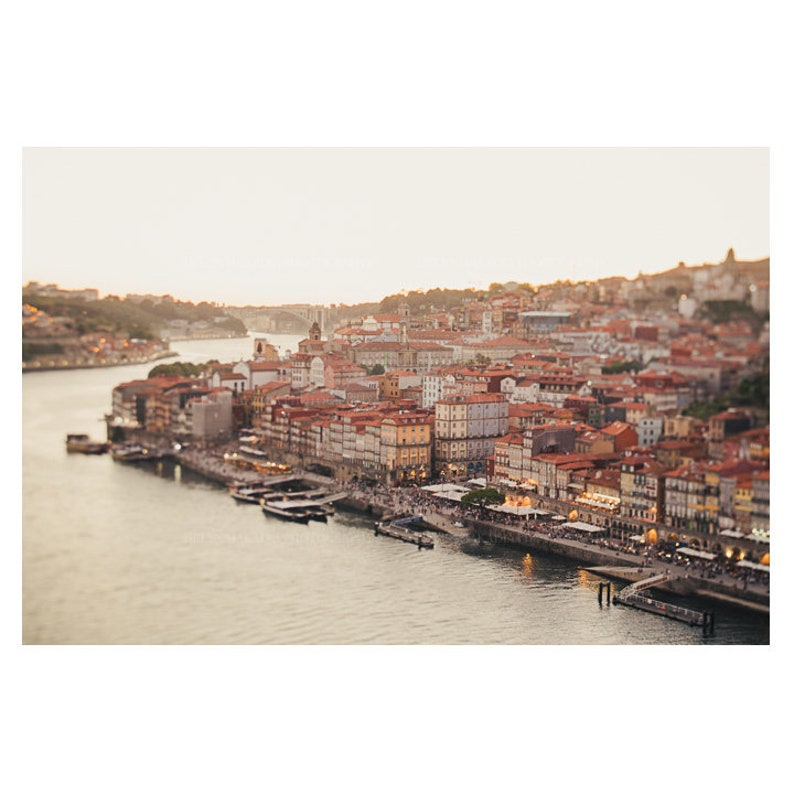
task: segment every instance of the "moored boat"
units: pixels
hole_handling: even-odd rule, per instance
[[[265,497],[272,494],[272,489],[264,486],[255,486],[239,485],[230,487],[229,492],[232,498],[240,502],[256,504],[260,504]]]
[[[311,511],[307,508],[293,505],[283,506],[283,502],[277,503],[271,502],[264,498],[262,505],[262,510],[266,513],[284,519],[301,523],[307,523],[311,517]]]
[[[86,434],[67,434],[66,441],[67,451],[86,454],[105,454],[110,448],[110,442],[104,442],[94,441]]]

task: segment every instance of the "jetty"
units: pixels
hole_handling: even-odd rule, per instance
[[[700,612],[647,597],[642,592],[669,581],[671,577],[666,573],[660,573],[630,584],[614,595],[612,603],[625,605],[665,617],[687,623],[691,626],[701,626],[704,635],[714,633],[714,611]],[[599,599],[602,593],[599,589]]]
[[[382,535],[417,545],[419,549],[425,548],[430,549],[434,548],[434,541],[431,536],[411,528],[414,525],[424,524],[421,516],[408,516],[402,518],[386,519],[375,523],[375,536]]]
[[[156,447],[140,444],[127,444],[125,445],[113,445],[111,448],[111,455],[114,461],[127,462],[157,461],[174,457],[174,453],[173,449],[161,447]]]

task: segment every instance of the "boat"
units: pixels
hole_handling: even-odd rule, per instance
[[[298,520],[305,523],[309,520],[327,521],[329,515],[335,514],[332,502],[345,498],[345,492],[328,493],[326,489],[319,488],[293,492],[279,491],[265,494],[262,499],[262,507],[264,512],[293,520]]]
[[[314,489],[289,491],[285,489],[280,491],[280,495],[285,499],[311,499],[327,495],[328,491],[324,488],[316,488]]]
[[[86,454],[103,454],[108,452],[111,446],[109,442],[102,442],[91,440],[88,434],[67,434],[66,441],[66,447],[68,452],[72,452]]]
[[[375,536],[382,535],[397,539],[417,545],[419,549],[425,548],[430,549],[434,548],[434,542],[432,537],[413,528],[415,524],[420,526],[423,522],[422,516],[407,516],[400,518],[392,518],[375,522]]]
[[[306,508],[309,512],[309,516],[310,520],[319,520],[317,521],[327,522],[329,516],[334,514],[334,509],[329,505],[314,505]]]
[[[231,497],[237,501],[247,503],[260,504],[263,498],[272,494],[272,489],[262,485],[238,485],[230,487],[229,492]]]
[[[265,498],[262,503],[262,510],[266,513],[284,519],[301,523],[307,523],[311,517],[311,511],[304,507],[292,506],[283,507],[281,503],[270,502]]]

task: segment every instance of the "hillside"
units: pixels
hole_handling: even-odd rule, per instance
[[[172,300],[165,300],[156,303],[152,300],[132,301],[110,296],[97,300],[87,300],[79,297],[49,296],[22,289],[22,304],[33,307],[65,322],[77,336],[98,332],[140,339],[157,339],[164,335],[164,330],[175,323],[181,325],[200,323],[212,329],[217,329],[218,335],[241,336],[246,334],[245,325],[239,320],[227,316],[221,308],[205,302],[197,304]]]

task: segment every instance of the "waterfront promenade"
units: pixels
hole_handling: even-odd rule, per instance
[[[582,562],[587,569],[598,575],[630,582],[665,573],[671,575],[671,581],[660,588],[673,592],[704,597],[759,611],[769,612],[769,579],[749,571],[739,574],[714,564],[661,558],[652,552],[652,547],[638,546],[615,539],[582,537],[573,531],[540,522],[498,521],[487,510],[450,505],[417,489],[386,489],[381,486],[372,488],[344,483],[348,491],[363,504],[373,505],[385,511],[420,514],[427,524],[441,531],[461,537],[473,537],[561,555]]]
[[[527,521],[510,516],[496,521],[493,511],[446,502],[416,487],[390,488],[383,485],[366,485],[355,481],[339,480],[299,470],[293,475],[318,484],[342,488],[350,495],[339,504],[378,517],[385,515],[420,515],[428,528],[462,538],[475,538],[485,542],[502,543],[532,550],[559,554],[579,562],[596,575],[631,582],[666,572],[672,580],[661,588],[684,595],[694,595],[768,613],[770,592],[769,577],[750,571],[740,571],[713,563],[662,557],[652,548],[611,538],[583,537],[576,532],[558,525]],[[241,468],[224,457],[223,450],[186,449],[177,453],[175,457],[180,464],[214,481],[228,485],[234,483],[251,484],[269,479],[261,473]]]

